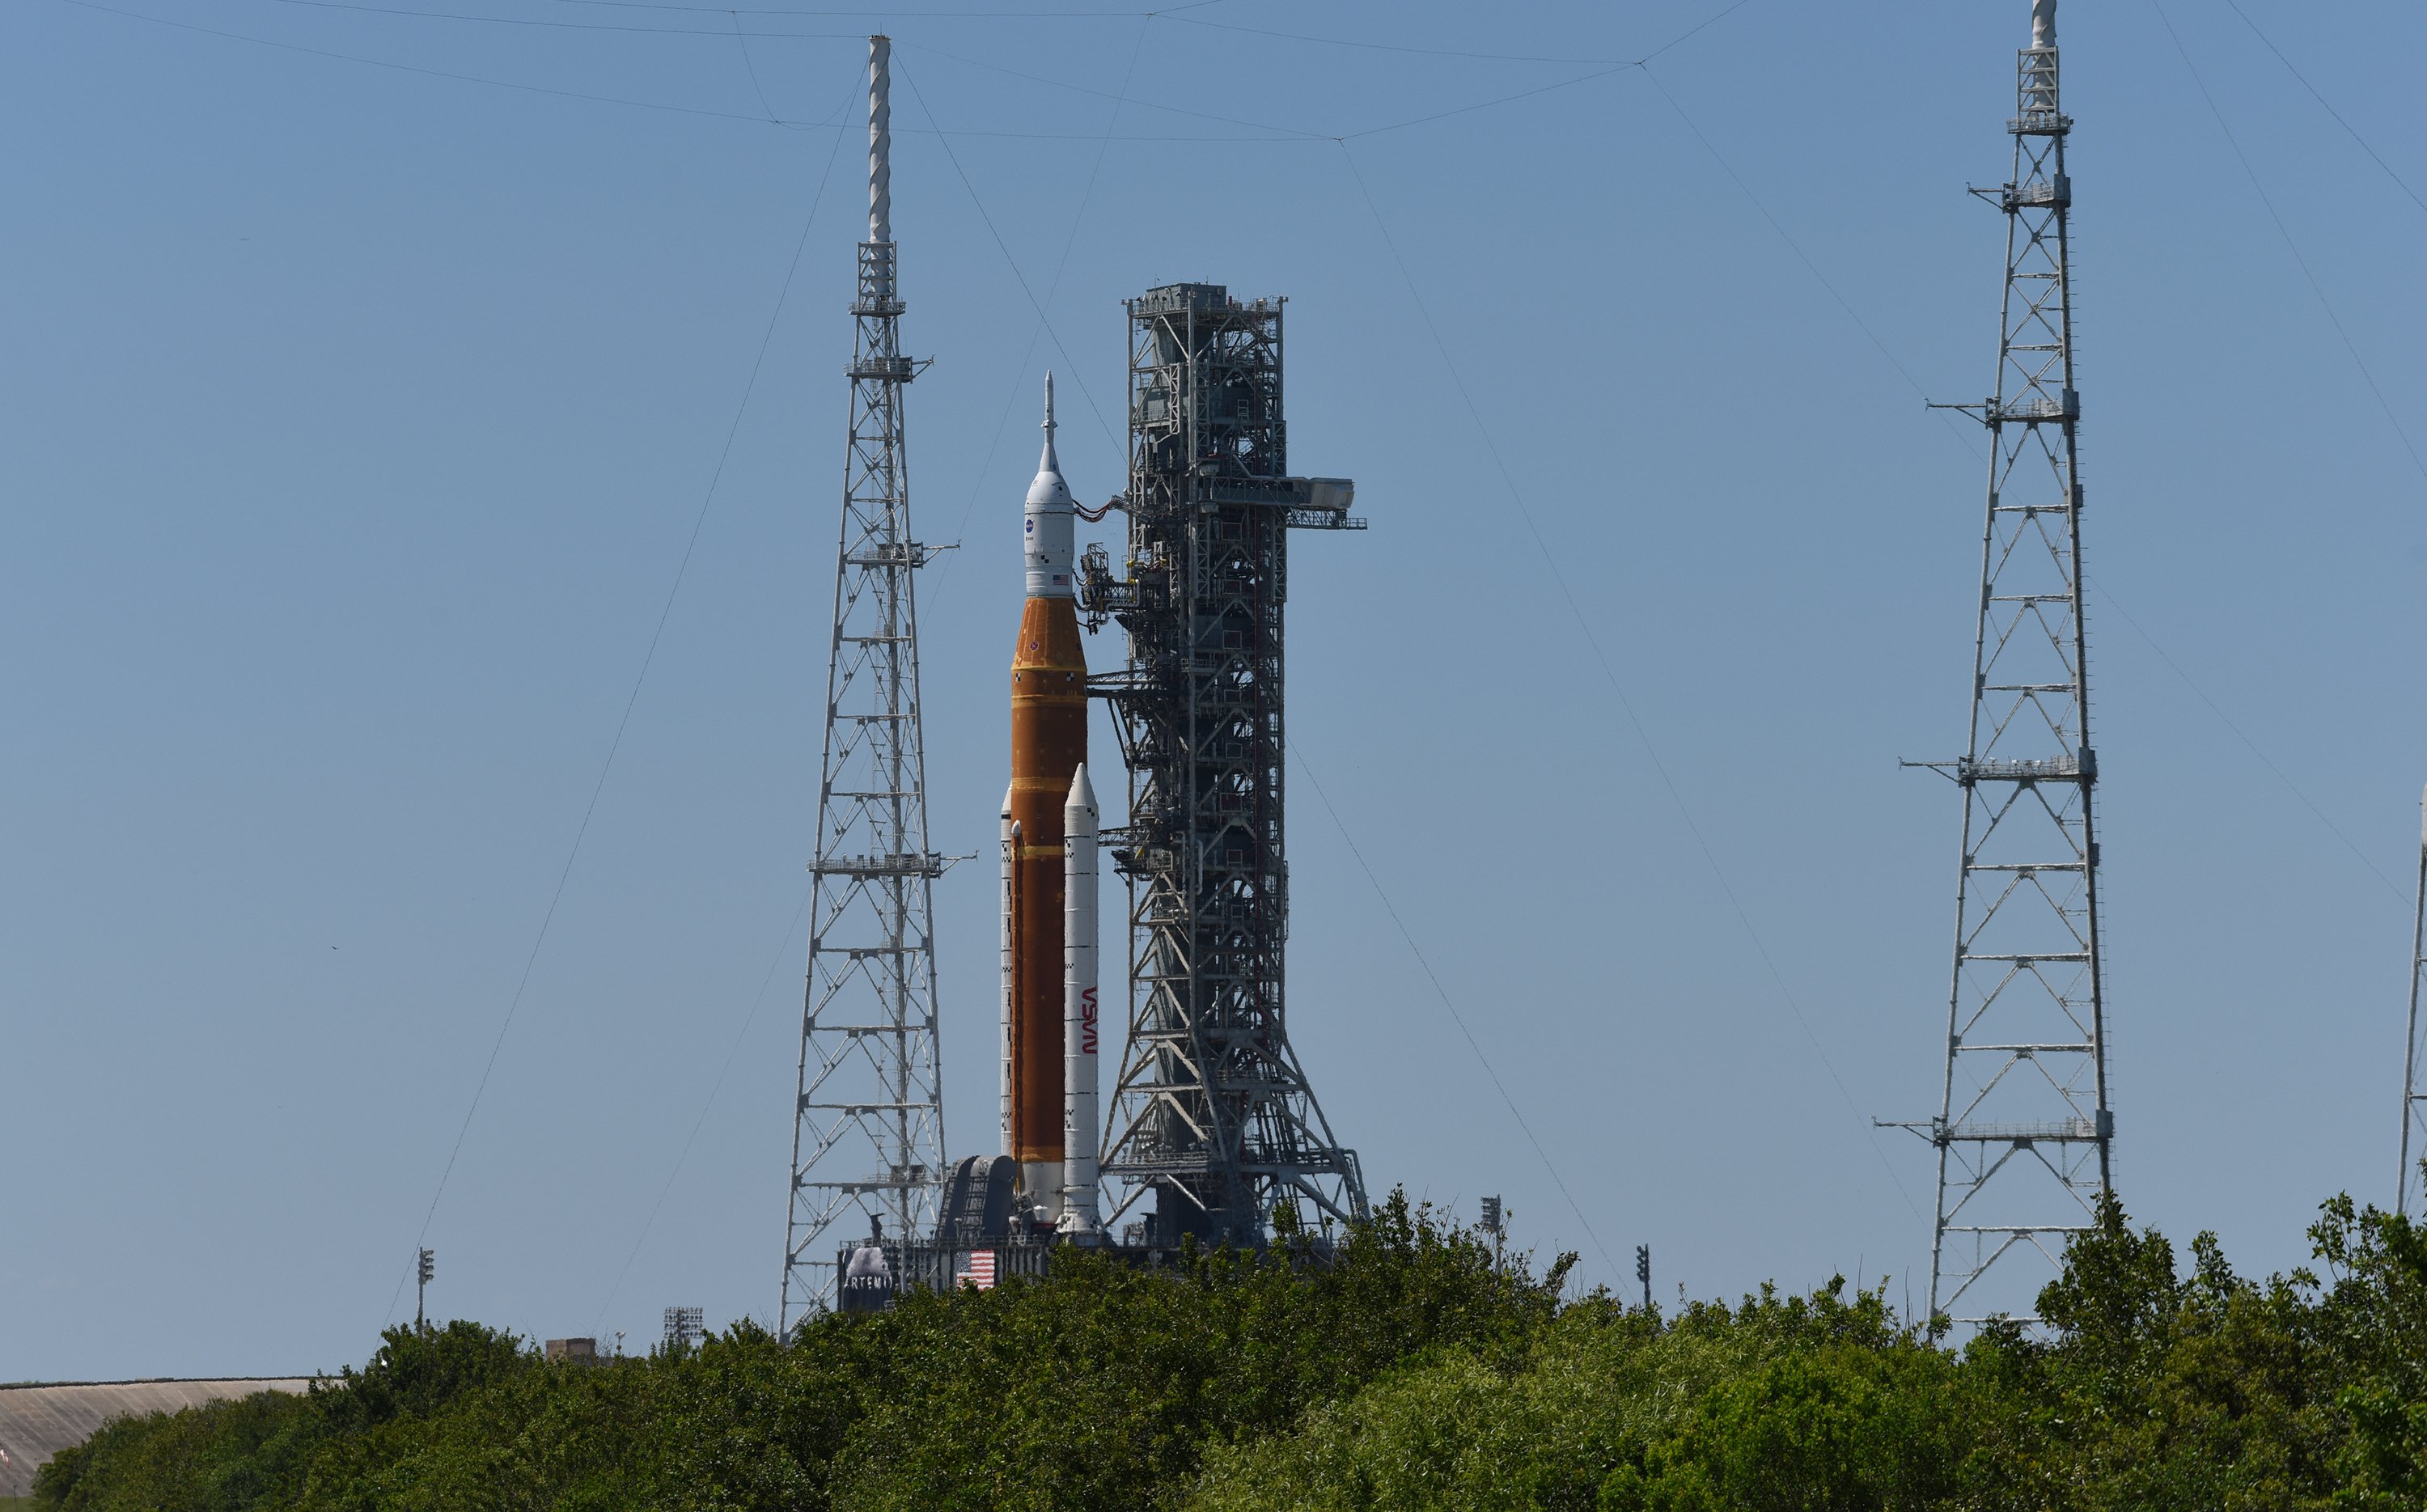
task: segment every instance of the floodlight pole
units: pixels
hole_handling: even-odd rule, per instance
[[[2406,1213],[2407,1200],[2413,1186],[2421,1182],[2420,1173],[2414,1167],[2414,1130],[2420,1128],[2422,1109],[2427,1109],[2427,1096],[2422,1096],[2418,1081],[2420,1065],[2420,987],[2422,975],[2427,975],[2427,799],[2423,799],[2420,860],[2409,990],[2408,1031],[2406,1035],[2400,1180],[2396,1195],[2396,1214]]]

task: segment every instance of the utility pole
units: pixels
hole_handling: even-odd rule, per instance
[[[889,221],[889,40],[870,39],[870,236],[858,245],[849,452],[844,483],[826,696],[806,993],[779,1328],[787,1340],[799,1320],[836,1305],[839,1251],[828,1232],[839,1220],[890,1216],[905,1240],[933,1228],[944,1174],[931,886],[946,865],[929,844],[914,576],[935,554],[911,535],[903,393],[922,365],[901,354],[896,251]]]
[[[2423,1178],[2415,1164],[2419,1150],[2427,1149],[2427,1138],[2414,1141],[2414,1132],[2427,1136],[2427,1095],[2422,1093],[2418,1081],[2422,1060],[2420,1004],[2422,977],[2427,977],[2427,797],[2423,797],[2420,861],[2409,989],[2408,1029],[2405,1052],[2400,1183],[2396,1196],[2396,1213],[2404,1213],[2414,1187],[2419,1186]]]
[[[2012,178],[1999,188],[1971,190],[2007,217],[2007,255],[1995,392],[1972,411],[1991,440],[1967,754],[1953,762],[1927,763],[1961,787],[1964,808],[1941,1112],[1926,1123],[1903,1123],[1933,1144],[1938,1169],[1929,1309],[1960,1325],[1999,1314],[2032,1322],[2036,1293],[2110,1190],[2113,1123],[2108,1098],[2093,795],[2098,770],[2091,741],[2082,579],[2068,225],[2072,190],[2064,155],[2072,122],[2061,110],[2055,0],[2033,0],[2031,44],[2019,52]]]
[[[1652,1308],[1650,1250],[1648,1244],[1637,1244],[1636,1254],[1636,1268],[1638,1280],[1643,1289],[1644,1308],[1648,1314]]]
[[[417,1248],[416,1273],[416,1309],[415,1329],[417,1334],[426,1334],[426,1289],[434,1276],[434,1251],[428,1247]]]

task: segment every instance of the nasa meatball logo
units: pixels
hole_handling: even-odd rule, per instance
[[[1024,520],[1024,534],[1033,536],[1036,522],[1031,517]]]

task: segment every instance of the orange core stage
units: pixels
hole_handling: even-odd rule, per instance
[[[1008,1127],[1014,1155],[1025,1169],[1051,1162],[1057,1167],[1064,1158],[1064,806],[1087,742],[1086,668],[1075,604],[1069,597],[1037,597],[1026,601],[1013,660],[1012,691],[1010,815],[1021,836],[1013,865],[1012,976],[1009,1033]]]

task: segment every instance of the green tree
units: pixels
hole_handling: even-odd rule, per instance
[[[859,1512],[863,1509],[1427,1509],[1809,1512],[2032,1509],[2036,1512],[2386,1512],[2427,1506],[2427,1236],[2405,1219],[2336,1199],[2310,1232],[2321,1269],[2258,1282],[2236,1275],[2211,1234],[2179,1251],[2107,1203],[2039,1300],[2042,1325],[1994,1325],[1954,1352],[1840,1280],[1802,1297],[1765,1288],[1735,1305],[1693,1304],[1668,1317],[1597,1293],[1562,1301],[1567,1259],[1542,1277],[1398,1194],[1330,1254],[1286,1231],[1272,1252],[1193,1251],[1160,1270],[1068,1250],[1050,1276],[948,1296],[915,1293],[881,1316],[823,1318],[786,1346],[746,1323],[689,1350],[586,1365],[541,1360],[518,1337],[469,1324],[385,1333],[369,1361],[303,1397],[267,1396],[117,1423],[46,1466],[37,1484],[43,1504],[87,1512]]]

